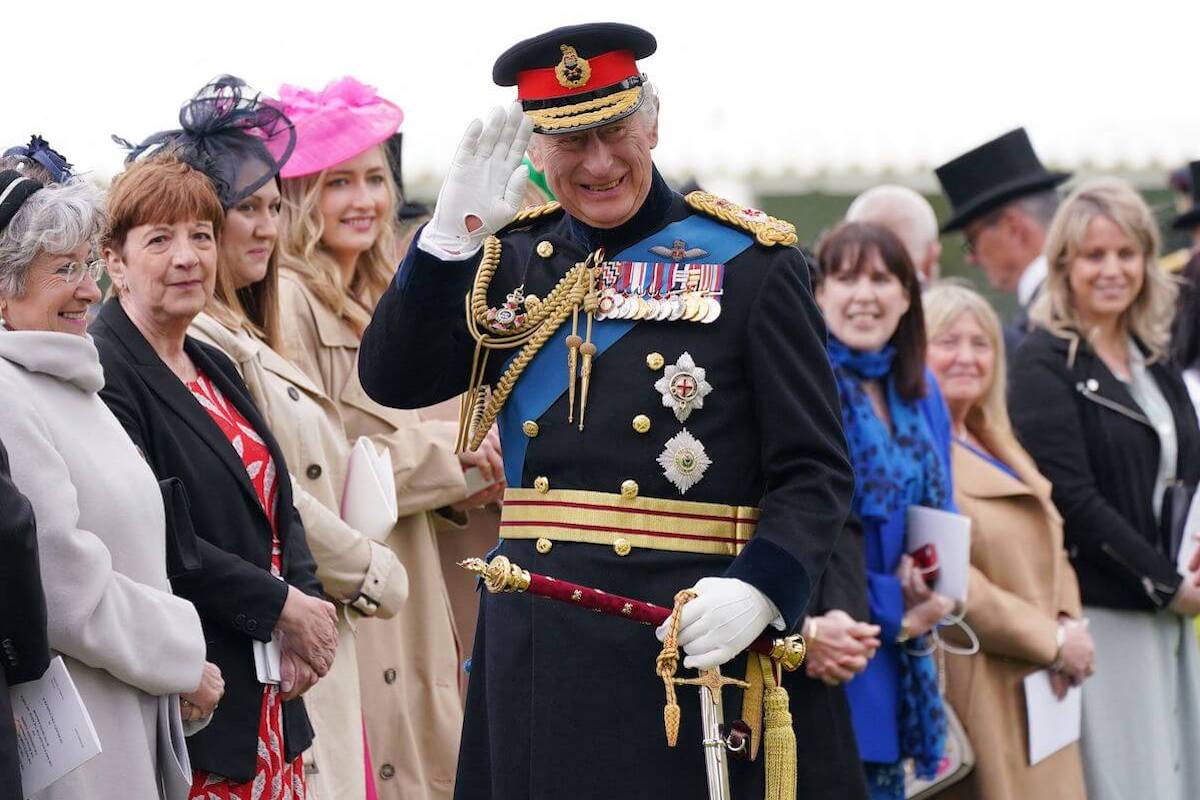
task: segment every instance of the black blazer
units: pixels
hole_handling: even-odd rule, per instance
[[[11,481],[7,452],[0,443],[0,797],[22,798],[14,728],[8,686],[39,678],[49,665],[50,656],[47,633],[47,611],[41,580],[35,520],[31,505]]]
[[[1072,363],[1070,359],[1071,342],[1040,328],[1029,335],[1016,354],[1012,371],[1011,416],[1019,438],[1053,487],[1053,499],[1064,520],[1065,541],[1079,580],[1084,604],[1123,609],[1161,609],[1170,603],[1181,581],[1173,561],[1162,544],[1152,502],[1159,462],[1159,437],[1125,386],[1113,375],[1085,340],[1080,340]],[[1200,477],[1200,430],[1179,369],[1164,359],[1148,367],[1173,412],[1178,440],[1177,478],[1194,484]]]
[[[262,691],[256,677],[251,640],[269,641],[286,598],[286,584],[270,574],[272,531],[241,461],[224,435],[179,379],[160,359],[115,299],[105,303],[91,329],[105,373],[105,385],[100,394],[142,452],[160,481],[177,477],[185,487],[201,566],[190,570],[172,563],[170,576],[175,593],[192,601],[198,610],[208,645],[208,659],[221,667],[227,691],[210,725],[188,739],[192,767],[244,782],[254,778]],[[323,596],[298,513],[294,509],[291,483],[284,457],[236,369],[223,353],[188,337],[183,348],[194,363],[238,409],[267,444],[278,471],[276,518],[282,549],[282,576],[287,583],[313,596]],[[290,761],[310,746],[313,733],[300,698],[284,704],[285,757]],[[188,527],[175,524],[173,533],[179,536]]]

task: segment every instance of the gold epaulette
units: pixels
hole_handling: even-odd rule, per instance
[[[560,203],[556,201],[552,201],[541,205],[533,206],[521,210],[514,217],[504,228],[505,229],[527,223],[534,220],[561,212],[562,208]]]
[[[1190,248],[1183,248],[1164,255],[1159,258],[1159,264],[1160,268],[1169,273],[1180,273],[1188,263],[1192,256],[1192,252]]]
[[[731,226],[753,234],[759,243],[768,247],[778,244],[785,245],[795,245],[798,241],[795,227],[791,223],[766,214],[760,210],[745,208],[708,192],[694,191],[685,196],[686,201],[691,208],[715,218]]]

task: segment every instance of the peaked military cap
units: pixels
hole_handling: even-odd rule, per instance
[[[558,28],[520,42],[506,50],[496,61],[493,70],[493,81],[500,86],[517,86],[519,101],[539,133],[552,134],[586,130],[624,118],[635,112],[642,103],[645,78],[635,62],[654,53],[658,44],[653,35],[639,27],[618,23],[592,23]]]
[[[963,228],[972,221],[1012,200],[1057,186],[1071,177],[1069,173],[1049,172],[1041,163],[1024,128],[1018,128],[1002,135],[936,168],[936,176],[951,205],[951,216],[942,226],[943,233]]]

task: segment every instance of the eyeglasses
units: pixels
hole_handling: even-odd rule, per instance
[[[107,264],[101,259],[94,259],[86,262],[71,262],[62,266],[55,270],[55,274],[69,284],[76,284],[81,282],[85,276],[91,277],[93,281],[98,282],[103,275]]]

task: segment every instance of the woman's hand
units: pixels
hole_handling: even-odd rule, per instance
[[[288,701],[300,696],[306,692],[319,681],[319,677],[311,666],[285,644],[281,644],[280,685],[281,697],[282,701]]]
[[[206,662],[203,669],[200,685],[194,692],[180,695],[181,716],[183,720],[188,722],[206,719],[212,715],[224,693],[225,686],[221,672],[217,664]]]
[[[913,559],[906,554],[901,556],[900,562],[895,574],[901,585],[905,603],[905,610],[910,609],[924,602],[933,594],[932,589],[928,586],[920,572],[915,566]]]
[[[1194,617],[1200,614],[1200,585],[1185,580],[1180,585],[1169,606],[1170,610],[1182,616]]]
[[[506,486],[501,448],[497,427],[493,426],[477,450],[460,452],[459,459],[464,471],[477,466],[483,478],[489,485],[478,492],[451,506],[458,513],[485,506],[502,498]]]
[[[926,599],[909,608],[905,613],[902,622],[905,629],[911,637],[921,636],[929,632],[944,618],[954,610],[955,604],[953,600],[943,595],[931,592]]]
[[[832,686],[848,681],[864,670],[880,645],[879,626],[856,621],[844,611],[835,609],[806,622],[804,630],[811,630],[807,642],[806,674],[811,678],[819,679]]]
[[[335,607],[325,600],[308,595],[289,585],[287,597],[277,625],[278,630],[287,637],[290,649],[312,667],[319,677],[325,676],[332,665],[338,642],[338,634],[336,626],[337,617]]]
[[[1059,656],[1059,667],[1057,671],[1063,674],[1073,686],[1079,685],[1094,672],[1094,660],[1095,654],[1094,643],[1089,631],[1087,619],[1077,620],[1067,618],[1061,622],[1064,633],[1063,643]]]

